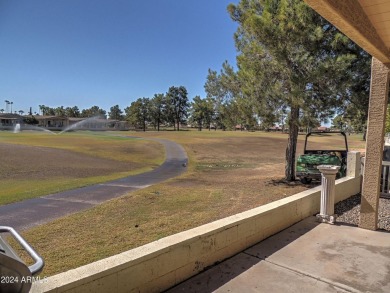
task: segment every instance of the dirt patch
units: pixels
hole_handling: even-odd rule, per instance
[[[210,138],[199,139],[186,147],[191,151],[199,162],[223,162],[228,165],[229,163],[232,164],[272,164],[284,162],[284,155],[287,139],[286,137],[277,138],[265,137],[223,137],[210,139]]]
[[[105,175],[117,172],[121,172],[130,171],[138,168],[140,164],[122,162],[106,159],[54,148],[29,146],[1,143],[0,146],[0,152],[2,156],[1,162],[3,166],[0,170],[0,178],[5,179],[24,179],[28,178],[34,180],[57,177],[64,178],[82,178]]]
[[[204,190],[205,197],[216,196],[215,201],[211,200],[208,208],[210,212],[209,221],[218,219],[262,205],[272,202],[310,188],[311,186],[304,185],[297,181],[293,183],[287,183],[283,180],[285,169],[285,150],[287,142],[287,136],[275,137],[253,137],[249,136],[235,137],[225,137],[201,138],[183,143],[190,155],[194,157],[196,164],[194,172],[168,183],[178,193],[186,194],[190,190]],[[303,148],[302,141],[298,141],[298,150]]]

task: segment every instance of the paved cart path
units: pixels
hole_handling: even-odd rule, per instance
[[[6,205],[0,206],[0,226],[10,226],[17,230],[22,230],[45,223],[49,222],[55,219],[90,208],[103,202],[123,195],[130,192],[158,183],[177,176],[181,174],[185,171],[188,158],[186,153],[182,146],[171,141],[160,139],[151,139],[164,145],[166,152],[166,160],[161,166],[151,171],[136,175],[108,182],[53,194]]]

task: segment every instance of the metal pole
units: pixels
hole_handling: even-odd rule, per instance
[[[5,112],[8,113],[8,106],[10,102],[7,100],[5,100],[6,106]]]

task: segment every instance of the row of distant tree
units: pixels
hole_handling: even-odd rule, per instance
[[[126,120],[131,124],[137,127],[146,130],[147,126],[152,125],[159,131],[162,124],[168,124],[173,125],[175,129],[179,130],[181,124],[187,122],[191,112],[191,103],[189,102],[188,93],[184,86],[175,87],[171,86],[166,94],[155,94],[153,98],[140,98],[133,102],[122,111],[118,105],[112,106],[108,113],[103,109],[97,106],[81,110],[77,106],[71,107],[58,107],[54,108],[43,105],[39,105],[40,112],[44,115],[51,115],[65,117],[97,117],[113,119],[121,121]],[[195,100],[201,99],[198,96]]]
[[[14,114],[20,113],[18,114],[22,115],[26,112],[22,110],[18,110],[20,111],[13,111],[13,115]],[[6,113],[6,109],[5,111],[2,107],[0,110],[0,112],[1,114]]]
[[[97,106],[81,110],[77,106],[71,107],[66,107],[62,106],[54,108],[43,105],[39,105],[41,115],[49,115],[65,117],[99,117],[113,119],[121,121],[125,120],[136,127],[146,130],[149,126],[159,131],[161,125],[173,125],[175,130],[180,130],[180,125],[189,123],[200,130],[207,128],[233,129],[238,124],[248,129],[255,127],[258,123],[256,114],[252,112],[251,119],[246,118],[240,107],[236,107],[236,103],[232,102],[230,106],[225,105],[225,109],[224,113],[217,112],[220,107],[218,100],[214,97],[210,96],[203,98],[196,96],[190,102],[187,90],[184,86],[171,86],[165,94],[162,93],[156,94],[151,98],[143,97],[136,100],[123,110],[117,105],[111,107],[108,113],[103,109]],[[229,115],[226,114],[226,108],[229,108]]]
[[[87,109],[80,110],[77,106],[70,107],[66,107],[62,106],[54,108],[44,105],[39,105],[39,110],[42,115],[47,116],[71,117],[86,117],[84,118],[97,116],[106,117],[106,111],[97,106],[92,106],[91,108]]]
[[[240,94],[236,95],[232,89],[237,78],[237,74],[229,64],[224,63],[221,73],[210,70],[205,86],[207,97],[203,98],[196,96],[190,101],[185,86],[170,87],[167,93],[155,94],[152,98],[144,97],[136,100],[123,110],[117,105],[112,106],[108,112],[98,106],[80,110],[77,106],[69,107],[60,106],[55,108],[44,105],[39,105],[39,110],[42,115],[79,118],[98,117],[124,121],[128,121],[131,125],[144,130],[151,127],[159,131],[162,125],[172,125],[176,131],[180,129],[180,125],[188,123],[200,130],[205,129],[235,129],[238,124],[243,129],[251,130],[258,127],[260,123],[262,129],[268,129],[277,124],[283,128],[289,117],[289,109],[285,106],[272,112],[272,116],[262,116],[253,105],[251,99],[245,98]],[[320,119],[313,116],[301,115],[299,121],[300,128],[310,129],[321,125]],[[339,125],[340,116],[338,116],[336,126]],[[223,93],[223,97],[214,94]]]

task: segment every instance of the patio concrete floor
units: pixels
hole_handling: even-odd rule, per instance
[[[327,292],[390,292],[390,233],[382,231],[371,231],[362,229],[343,223],[336,223],[336,225],[320,224],[315,221],[315,217],[310,217],[238,254],[231,258],[220,263],[167,291],[171,293],[184,292],[290,292]]]

